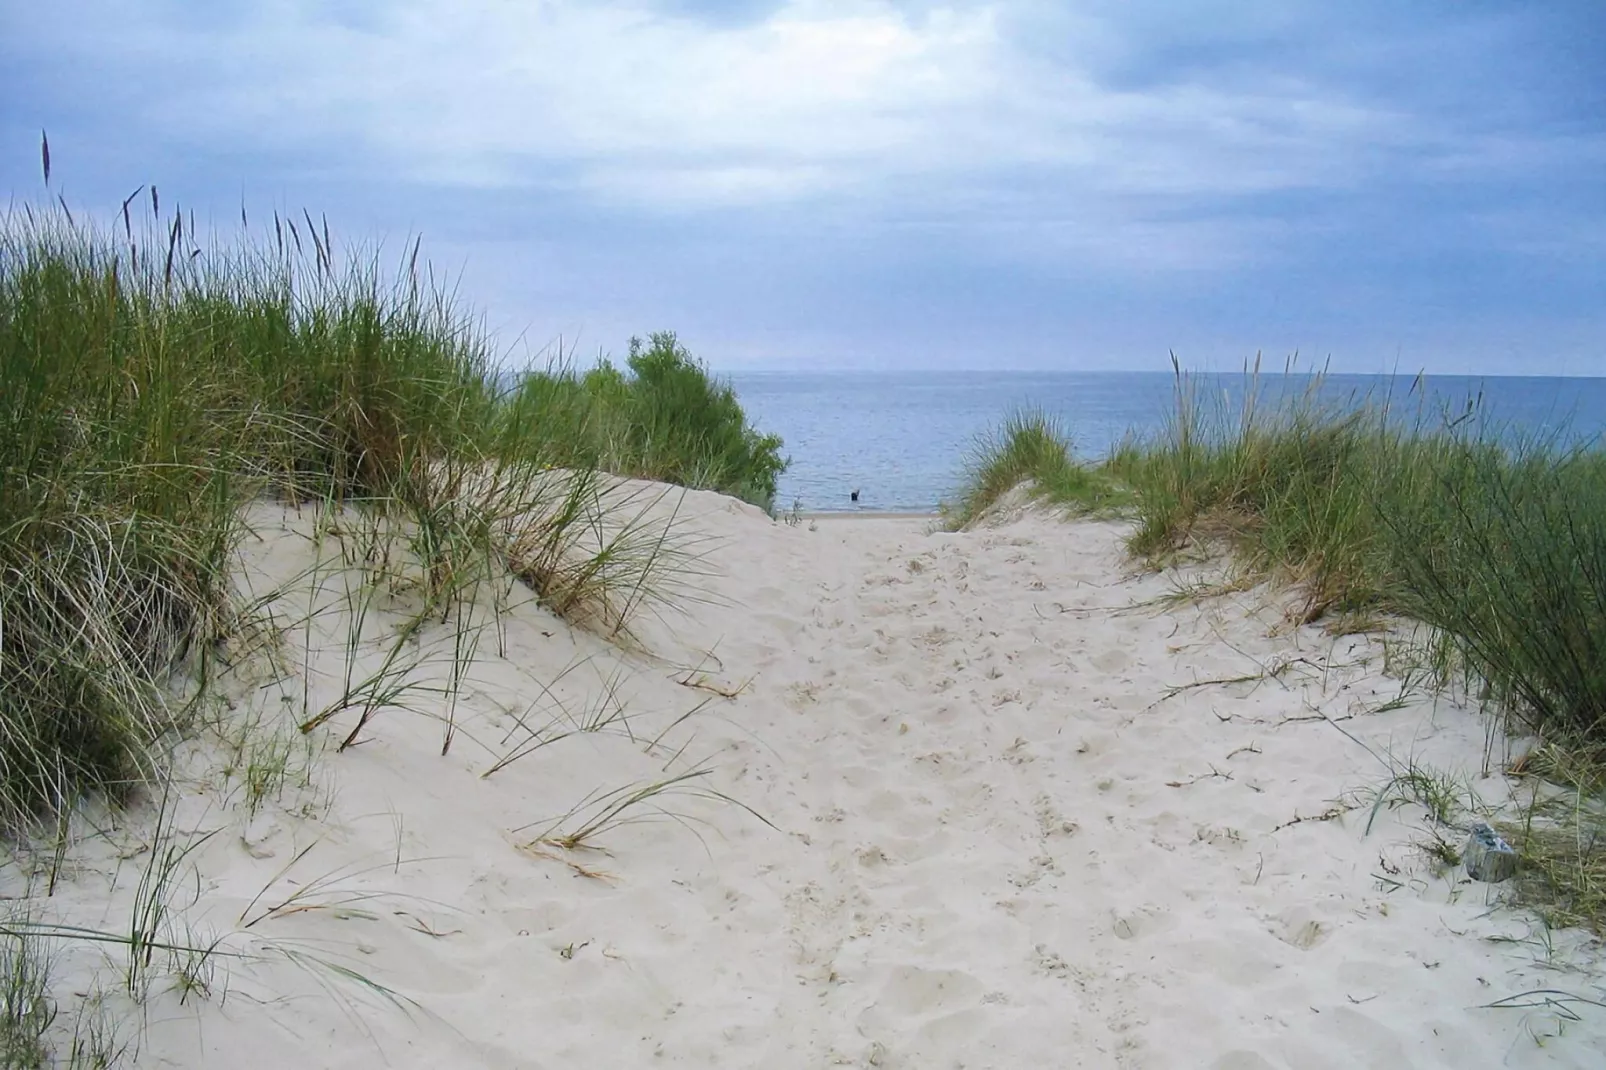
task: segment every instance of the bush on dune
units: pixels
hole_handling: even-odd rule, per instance
[[[521,384],[510,415],[511,439],[543,452],[543,459],[556,464],[594,463],[612,472],[730,494],[769,510],[773,508],[778,478],[786,466],[778,436],[761,434],[750,425],[731,386],[717,379],[668,332],[654,333],[647,344],[632,338],[624,371],[607,360],[579,375],[570,368],[529,374]]]

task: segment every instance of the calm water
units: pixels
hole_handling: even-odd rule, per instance
[[[955,372],[839,373],[742,372],[728,375],[750,417],[760,429],[782,435],[793,464],[782,478],[776,504],[784,510],[797,499],[805,510],[930,511],[954,490],[965,453],[977,436],[1011,411],[1029,405],[1059,417],[1072,434],[1078,456],[1099,458],[1128,433],[1157,434],[1174,405],[1174,382],[1170,373],[1023,373]],[[1592,438],[1606,433],[1606,378],[1434,377],[1417,390],[1409,377],[1334,375],[1322,381],[1321,396],[1331,404],[1346,405],[1365,398],[1388,399],[1394,413],[1437,426],[1467,411],[1469,400],[1479,400],[1475,418],[1496,433],[1511,435],[1561,435]],[[1200,395],[1233,408],[1241,405],[1247,378],[1236,374],[1199,376]],[[1262,376],[1258,389],[1264,404],[1309,388],[1308,376]],[[855,486],[862,491],[857,506],[848,497]]]

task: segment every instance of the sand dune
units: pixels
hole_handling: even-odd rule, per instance
[[[209,994],[155,979],[138,1065],[260,1067],[1119,1067],[1600,1066],[1606,1058],[1606,1010],[1490,1007],[1540,988],[1604,999],[1600,951],[1578,932],[1546,933],[1489,887],[1436,869],[1418,848],[1428,823],[1420,806],[1384,807],[1364,832],[1388,753],[1463,775],[1485,801],[1499,802],[1505,782],[1486,776],[1486,723],[1449,699],[1407,695],[1382,672],[1385,639],[1291,627],[1265,591],[1166,606],[1177,577],[1136,574],[1122,553],[1122,526],[1024,513],[988,529],[944,535],[919,518],[783,525],[721,497],[693,492],[681,506],[697,530],[718,539],[699,582],[709,599],[641,622],[632,652],[568,627],[526,599],[484,632],[452,713],[455,738],[443,757],[448,698],[421,690],[374,717],[358,747],[333,753],[356,716],[347,710],[312,736],[324,746],[252,816],[212,737],[195,743],[174,842],[220,829],[186,856],[172,923],[251,957],[212,962]],[[296,582],[315,554],[309,517],[262,505],[241,577],[287,623],[322,598],[330,607],[268,659],[243,659],[228,680],[238,719],[265,718],[296,748],[295,721],[342,689],[349,619],[340,570]],[[126,927],[150,817],[137,811],[119,832],[83,837],[50,908],[55,921]],[[621,813],[581,850],[551,844],[606,808],[598,793],[709,770]],[[443,688],[454,631],[443,624],[419,636],[420,678]],[[82,990],[106,957],[80,948],[65,957]],[[295,955],[346,967],[392,990],[393,999]],[[372,605],[367,635],[403,619],[398,606]],[[566,737],[536,748],[520,722]]]

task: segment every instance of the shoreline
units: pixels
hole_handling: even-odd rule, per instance
[[[804,511],[796,515],[802,520],[855,519],[940,519],[942,514],[936,509],[926,512],[891,510],[864,510],[858,511],[838,510]],[[791,514],[781,513],[783,518]]]

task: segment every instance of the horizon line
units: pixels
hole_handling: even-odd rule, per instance
[[[927,366],[865,368],[861,367],[826,367],[731,365],[708,362],[709,368],[719,374],[779,374],[825,376],[836,375],[856,375],[861,376],[906,374],[1073,375],[1137,375],[1175,377],[1178,372],[1171,370],[1120,368],[1019,368]],[[1296,370],[1276,370],[1244,368],[1228,370],[1205,367],[1182,367],[1181,374],[1256,375],[1267,377],[1324,377],[1405,378],[1606,380],[1606,372],[1595,374],[1572,374],[1501,372],[1400,371]]]

